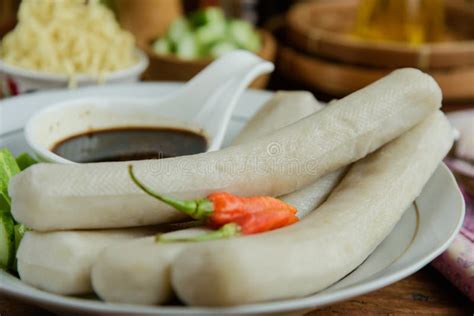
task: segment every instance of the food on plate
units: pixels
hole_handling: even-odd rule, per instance
[[[157,227],[136,228],[111,230],[85,231],[62,231],[43,233],[30,231],[24,235],[17,253],[17,263],[19,275],[22,281],[26,283],[49,292],[66,295],[86,294],[92,291],[90,276],[90,272],[93,262],[101,251],[107,246],[140,237],[149,236],[158,232]]]
[[[274,95],[249,121],[233,142],[234,145],[244,143],[265,135],[280,128],[291,124],[319,110],[323,107],[314,97],[310,92],[302,91],[277,91]]]
[[[17,249],[17,271],[22,281],[36,287],[56,294],[69,295],[87,294],[92,292],[91,279],[91,271],[93,263],[103,249],[112,245],[121,244],[142,237],[154,235],[158,233],[163,234],[175,230],[179,230],[204,233],[209,231],[199,228],[190,229],[198,224],[190,221],[176,224],[119,229],[101,230],[64,231],[46,232],[38,232],[30,231],[26,233]]]
[[[324,176],[305,187],[294,192],[281,196],[280,199],[293,206],[297,209],[297,216],[301,219],[303,218],[323,202],[324,202],[333,189],[341,180],[347,170],[347,166],[345,166]]]
[[[324,107],[315,99],[311,93],[303,91],[278,91],[250,120],[236,138],[234,139],[233,144],[238,144],[250,141],[258,137],[263,136],[280,128],[291,124],[317,111],[321,110]],[[294,192],[281,196],[282,200],[296,208],[298,217],[302,218],[325,200],[327,196],[342,177],[346,168],[341,168],[315,181],[314,183]]]
[[[254,303],[270,300],[285,299],[308,295],[323,289],[345,276],[363,262],[367,257],[390,232],[407,208],[421,192],[423,187],[451,147],[453,140],[453,132],[447,120],[440,111],[427,117],[423,122],[394,141],[353,165],[341,182],[322,205],[303,220],[291,226],[264,234],[195,244],[191,247],[185,247],[171,264],[172,285],[178,296],[185,304],[203,306],[223,306]]]
[[[0,43],[0,59],[5,63],[27,69],[56,74],[66,75],[73,79],[75,75],[83,74],[100,77],[107,73],[127,68],[137,63],[137,58],[135,54],[135,44],[133,36],[126,31],[121,29],[112,12],[98,1],[65,0],[61,1],[51,0],[23,0],[20,6],[18,16],[18,23],[13,31],[6,35]]]
[[[173,293],[170,281],[170,273],[172,262],[182,249],[199,245],[197,243],[156,243],[155,237],[147,237],[108,247],[99,257],[95,263],[92,271],[93,287],[97,294],[106,301],[138,304],[160,304],[169,300]],[[321,178],[306,188],[281,197],[281,199],[297,207],[300,218],[309,212],[308,208],[311,203],[315,203],[312,209],[320,204],[331,190],[339,181],[343,174],[344,170],[340,170]],[[188,233],[184,235],[163,235],[170,239],[179,239],[194,238],[204,233],[187,230],[175,233]],[[255,135],[262,135],[256,126],[268,126],[264,124],[248,124],[245,129],[253,128]],[[253,139],[252,133],[248,133],[244,130],[242,134],[248,134],[248,139]],[[143,270],[143,274],[136,274],[137,267]],[[300,207],[307,210],[302,214]],[[263,120],[265,116],[257,114]],[[269,113],[277,113],[280,111],[272,111]],[[278,106],[277,102],[271,106]],[[148,291],[141,291],[144,287]],[[291,110],[287,115],[292,115]],[[288,120],[287,124],[294,121]],[[262,111],[266,111],[265,106]]]
[[[180,58],[187,59],[193,59],[205,57],[218,57],[227,52],[238,49],[243,49],[255,52],[259,51],[262,45],[260,36],[250,23],[244,20],[236,19],[227,20],[221,8],[211,7],[193,13],[186,17],[182,17],[178,18],[172,22],[164,36],[156,40],[152,45],[153,51],[158,54],[163,55],[173,54]]]
[[[166,158],[194,154],[203,152],[207,150],[208,144],[206,137],[190,130],[170,128],[131,127],[129,128],[117,128],[89,131],[62,140],[53,146],[52,150],[55,154],[72,161],[81,163],[113,161],[124,161]]]
[[[4,211],[0,211],[0,269],[9,270],[13,268],[14,261],[15,255],[15,233],[14,226],[15,228],[15,223],[13,219],[8,212]]]
[[[108,302],[153,305],[167,303],[173,296],[173,291],[171,285],[170,264],[176,256],[188,243],[156,243],[155,236],[136,239],[108,247],[102,251],[93,264],[92,271],[92,283],[95,293],[102,299]],[[177,235],[173,234],[169,235],[170,238],[192,238],[209,232],[207,231],[184,230]]]
[[[95,292],[103,299],[107,301],[138,304],[161,304],[169,301],[173,294],[170,278],[170,264],[173,259],[187,243],[179,243],[167,244],[161,243],[157,245],[155,237],[146,237],[108,247],[98,258],[94,264],[92,276]],[[256,113],[255,117],[246,125],[233,142],[243,143],[249,141],[297,121],[302,118],[322,108],[315,98],[308,92],[278,92]],[[301,218],[321,204],[330,192],[340,180],[343,173],[343,168],[323,177],[305,188],[280,197],[284,201],[296,207]],[[159,235],[159,239],[163,240],[192,239],[197,240],[213,231],[202,228],[192,228]],[[135,273],[138,266],[143,271],[143,275]],[[144,287],[148,290],[143,292]]]
[[[34,159],[26,153],[20,154],[16,159],[8,149],[4,148],[0,150],[0,269],[7,270],[16,270],[15,254],[26,229],[24,225],[16,222],[13,218],[10,212],[10,198],[8,194],[8,185],[11,177],[23,170],[36,163]]]
[[[44,233],[30,232],[24,241],[18,255],[19,262],[18,267],[19,274],[22,280],[27,283],[50,292],[72,295],[85,294],[92,291],[90,277],[92,265],[101,250],[112,245],[128,244],[127,242],[140,236],[151,235],[158,233],[158,228],[139,228],[137,229],[126,229],[87,231],[71,231]],[[291,110],[286,114],[286,120],[280,120],[280,125],[274,125],[275,129],[295,121],[301,118],[298,109],[302,109],[307,105],[308,109],[316,110],[316,100],[308,93],[302,93],[312,97],[307,100],[312,102],[298,105],[302,100],[297,97],[299,93],[287,93],[288,97],[292,96],[295,103]],[[200,236],[213,231],[203,228],[189,228],[179,231],[159,235],[171,238],[187,238]],[[244,128],[243,132],[250,136],[253,131],[256,135],[260,135],[260,125]],[[283,107],[287,109],[288,104],[279,102],[275,103],[270,100],[272,107]],[[266,126],[265,120],[272,120],[274,116],[270,115],[262,118],[261,122]],[[168,248],[168,253],[173,252],[173,248]],[[170,281],[167,285],[170,289]],[[165,289],[161,293],[167,293]],[[299,202],[298,198],[293,201]],[[179,228],[176,224],[172,226]],[[36,255],[40,252],[42,256]]]
[[[205,235],[200,236],[193,239],[185,239],[173,240],[160,238],[159,241],[199,241],[233,237],[241,234],[246,235],[259,233],[276,229],[295,223],[299,220],[296,215],[297,211],[294,207],[276,198],[265,196],[241,197],[225,192],[216,192],[212,193],[206,197],[193,200],[181,200],[159,194],[142,184],[136,177],[133,172],[133,168],[130,164],[129,169],[129,174],[135,184],[142,190],[149,195],[181,212],[188,215],[193,219],[202,221],[209,227],[217,230]]]
[[[429,76],[416,69],[401,69],[346,97],[308,117],[268,135],[244,144],[234,146],[218,151],[170,159],[137,161],[133,163],[135,173],[145,185],[162,194],[181,199],[194,199],[218,191],[224,191],[243,196],[281,196],[306,186],[325,175],[357,160],[397,137],[418,123],[441,105],[441,92],[435,81]],[[61,229],[85,229],[139,226],[180,220],[187,217],[163,203],[158,203],[139,189],[128,176],[128,162],[115,162],[94,164],[37,164],[14,177],[10,183],[9,190],[12,200],[12,212],[16,220],[36,230],[43,231]]]

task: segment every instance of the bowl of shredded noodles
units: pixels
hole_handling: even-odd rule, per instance
[[[23,0],[18,11],[18,22],[15,28],[0,41],[0,79],[3,95],[15,95],[38,90],[99,84],[106,82],[136,82],[148,65],[148,57],[136,48],[134,37],[128,32],[122,29],[116,20],[113,12],[96,0]]]

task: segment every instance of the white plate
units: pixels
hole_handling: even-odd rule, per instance
[[[56,312],[65,312],[77,314],[112,315],[255,315],[275,314],[284,315],[300,314],[311,309],[340,301],[378,289],[395,282],[419,270],[447,248],[460,228],[464,214],[464,203],[453,176],[444,165],[440,165],[412,207],[410,207],[391,233],[366,261],[345,278],[323,291],[307,297],[227,308],[198,308],[179,306],[167,306],[155,307],[105,303],[95,300],[60,296],[41,291],[24,284],[13,276],[0,271],[0,293],[8,294]],[[141,97],[160,97],[174,89],[178,88],[180,84],[170,83],[141,83],[139,84],[115,85],[85,88],[72,91],[47,92],[13,98],[0,102],[0,147],[7,146],[17,154],[28,149],[24,139],[22,129],[27,119],[36,111],[52,103],[70,98],[97,95],[105,95]],[[268,92],[256,91],[247,91],[240,100],[226,136],[226,144],[235,136],[248,118],[272,95]]]

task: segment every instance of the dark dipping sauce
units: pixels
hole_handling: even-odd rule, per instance
[[[55,154],[72,161],[82,163],[156,159],[166,158],[196,154],[206,151],[207,147],[207,140],[203,135],[187,130],[168,128],[129,127],[131,128],[117,128],[93,131],[73,136],[59,142],[51,149]]]

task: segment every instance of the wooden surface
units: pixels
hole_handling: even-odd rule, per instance
[[[474,6],[462,1],[446,1],[445,10],[446,30],[443,40],[439,42],[429,43],[418,46],[387,41],[374,43],[374,42],[356,38],[352,34],[356,20],[356,8],[358,0],[335,0],[331,1],[307,1],[291,8],[286,17],[286,39],[293,47],[297,48],[311,56],[322,57],[343,63],[371,67],[389,68],[414,67],[428,70],[439,69],[448,70],[469,65],[474,65],[474,30],[473,26],[474,16]]]
[[[335,62],[331,60],[314,56],[310,56],[287,46],[282,45],[279,50],[279,56],[277,64],[277,69],[281,74],[287,78],[306,85],[313,89],[318,89],[339,97],[341,97],[360,89],[392,72],[393,68],[383,68],[371,67]],[[449,102],[453,102],[474,99],[474,65],[459,67],[448,70],[425,70],[437,81],[443,92],[443,99]]]
[[[357,298],[310,312],[304,316],[348,315],[465,315],[474,315],[474,302],[471,302],[446,280],[435,270],[428,266],[413,275],[390,286]],[[54,314],[28,304],[23,303],[15,299],[0,296],[0,316],[53,316]]]

